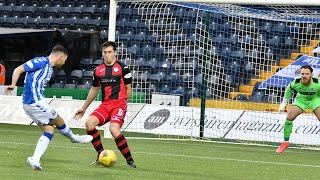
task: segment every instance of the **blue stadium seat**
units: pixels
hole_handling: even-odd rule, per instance
[[[131,31],[127,31],[129,32],[125,32],[124,34],[119,34],[119,41],[130,41],[132,36],[132,32]]]
[[[82,58],[80,61],[80,67],[81,69],[85,69],[85,68],[93,63],[93,59],[89,58]]]
[[[30,2],[29,0],[29,5],[32,6],[36,7],[40,7],[40,2],[37,0],[31,0]]]
[[[77,85],[75,84],[66,84],[65,86],[64,84],[64,89],[75,89]]]
[[[164,80],[168,81],[172,83],[181,83],[182,81],[182,79],[178,72],[173,71],[171,72],[166,76],[165,75]]]
[[[85,85],[79,84],[81,85],[77,85],[76,88],[77,89],[83,90],[87,90],[89,88]]]
[[[160,92],[160,91],[157,84],[153,83],[149,83],[147,87],[147,92],[151,93],[154,92]]]
[[[158,70],[159,69],[163,70],[161,71],[166,71],[166,72],[170,70],[171,68],[171,63],[169,59],[166,59],[162,61],[157,63]]]
[[[210,88],[207,88],[206,90],[205,97],[208,99],[212,99],[213,98],[213,94]],[[200,91],[200,93],[201,93],[201,92]]]
[[[43,7],[51,7],[52,6],[51,1],[47,0],[43,0],[43,2],[42,0],[40,5]]]
[[[64,2],[61,0],[56,0],[52,2],[52,6],[54,7],[61,8],[64,6]]]
[[[286,28],[286,24],[283,22],[276,22],[278,23],[274,24],[274,27],[273,25],[272,31],[277,32],[281,32],[279,33],[284,32],[285,32]]]
[[[267,44],[272,47],[278,47],[282,44],[280,44],[281,42],[281,38],[279,36],[275,35],[276,36],[273,36],[269,39],[267,40]]]
[[[260,45],[264,45],[266,41],[266,35],[262,34],[259,34],[255,40],[254,38],[254,44]]]
[[[116,24],[117,29],[119,27],[121,29],[123,29],[126,25],[128,23],[126,19],[120,19],[122,20],[118,20],[117,19]]]
[[[59,70],[56,76],[57,77],[66,77],[66,74],[64,70],[62,69],[60,70]]]
[[[262,91],[260,91],[253,93],[252,96],[250,96],[249,100],[255,102],[262,102],[265,95],[266,94]]]
[[[212,40],[215,45],[218,46],[224,42],[225,40],[224,36],[222,35],[224,34],[220,34],[214,37],[213,38]]]
[[[151,53],[154,52],[153,48],[148,44],[146,44],[141,48],[143,49],[139,52],[142,52],[143,55],[153,54]]]
[[[82,78],[82,72],[83,74],[82,70],[72,70],[69,76],[72,76],[76,77],[80,79]]]
[[[260,28],[263,32],[270,33],[272,29],[272,25],[271,22],[266,22],[262,23],[262,25],[260,27]]]
[[[184,17],[185,13],[185,8],[181,8],[173,12],[173,15],[179,17]]]
[[[150,72],[146,70],[145,71],[138,73],[134,74],[134,80],[135,78],[138,82],[143,81],[144,81],[144,82],[149,80],[150,76]]]
[[[298,33],[300,28],[299,29],[299,25],[297,23],[293,23],[291,24],[286,26],[286,32],[293,33]]]
[[[185,94],[185,87],[184,87],[180,85],[179,84],[176,88],[171,91],[172,94],[178,94],[182,95]]]
[[[239,49],[241,50],[233,51],[231,53],[231,57],[238,60],[242,60],[244,57],[244,49]]]
[[[280,103],[281,101],[280,100],[280,96],[278,96],[278,94],[274,92],[273,92],[267,96],[267,102],[274,103]]]
[[[139,45],[137,44],[135,44],[127,48],[127,52],[135,55],[139,53],[140,49]]]
[[[60,83],[53,83],[51,86],[51,88],[64,88],[64,84]]]
[[[104,30],[106,29],[100,31],[100,39],[104,41],[108,39],[108,30]]]
[[[63,84],[63,85],[66,84],[66,77],[56,77],[54,82],[56,83]]]
[[[94,60],[93,64],[99,65],[103,63],[103,59],[98,59]]]
[[[296,42],[294,38],[295,37],[288,36],[286,38],[285,36],[284,43],[285,47],[290,48],[288,49],[295,48],[297,46]]]
[[[171,88],[169,84],[164,84],[160,90],[161,93],[166,93],[166,94],[171,92]]]
[[[231,85],[235,85],[234,77],[228,74],[225,74],[223,79],[225,82],[227,84],[233,86]]]
[[[202,73],[198,73],[195,77],[194,80],[196,84],[201,85],[202,84],[202,80],[203,76]]]
[[[219,26],[220,28],[219,29],[220,31],[225,33],[229,31],[231,27],[230,23],[227,21],[223,23]]]
[[[182,76],[184,82],[192,82],[194,79],[193,73],[191,72],[186,71]]]
[[[93,7],[98,8],[99,6],[99,1],[89,1],[87,4],[88,7]]]
[[[92,77],[83,77],[81,80],[81,85],[85,85],[87,88],[87,89],[91,88],[92,84],[93,84],[93,80]]]
[[[190,89],[188,89],[187,94],[192,97],[199,97],[200,91],[198,88],[199,87],[193,87]]]
[[[161,82],[164,78],[166,75],[166,73],[164,72],[158,72],[154,74],[151,74],[149,79],[152,81],[157,82]]]
[[[232,75],[236,75],[236,76],[240,74],[240,65],[237,61],[233,61],[232,64],[231,62],[229,68]]]
[[[250,44],[252,43],[252,37],[248,34],[244,36],[240,39],[240,41],[241,43]]]
[[[253,70],[253,64],[250,62],[246,62],[244,66],[244,72],[247,73],[251,74]]]
[[[247,96],[243,94],[238,94],[235,96],[235,100],[242,101],[247,101]]]
[[[183,63],[182,59],[179,59],[177,60],[172,64],[172,68],[176,70],[179,70],[183,68],[184,61]]]
[[[210,78],[209,76],[209,81],[208,82],[212,85],[219,84],[219,80],[220,80],[219,74],[218,74],[214,73],[216,74],[211,74]]]
[[[12,6],[12,12],[17,12],[22,13],[24,8],[26,7],[23,6]]]
[[[228,59],[230,57],[231,53],[231,48],[229,47],[224,47],[220,52],[222,53],[220,53],[223,58],[227,58]]]
[[[144,32],[140,32],[140,33],[132,35],[131,39],[134,41],[140,41],[141,42],[145,40],[145,33]]]
[[[89,77],[87,78],[92,78],[93,76],[93,71],[84,71],[82,77],[82,78]]]

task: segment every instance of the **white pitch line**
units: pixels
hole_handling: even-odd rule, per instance
[[[199,156],[180,155],[174,154],[167,154],[159,153],[141,152],[134,152],[137,153],[153,155],[171,156],[180,157],[192,158],[205,159],[215,160],[230,161],[242,162],[255,163],[264,164],[281,165],[293,166],[304,167],[309,167],[320,168],[320,166],[304,164],[300,164],[282,163],[275,162],[261,161],[248,160],[242,159],[224,158],[211,157]]]
[[[141,154],[154,155],[165,156],[169,156],[187,158],[205,159],[212,160],[230,161],[239,162],[243,162],[252,163],[263,164],[282,165],[290,166],[303,167],[307,167],[320,168],[320,166],[305,164],[300,164],[284,163],[274,162],[264,161],[260,161],[241,159],[226,158],[212,157],[200,156],[182,155],[172,154],[156,153],[150,152],[136,151],[133,153]],[[93,148],[79,147],[73,147],[59,146],[52,144],[48,147],[56,148],[73,149],[91,149]],[[20,145],[35,146],[35,144],[23,143],[10,142],[6,142],[0,141],[0,144],[9,144]]]
[[[243,150],[244,148],[242,147],[228,146],[231,145],[249,146],[252,148],[245,147],[246,150],[251,150],[265,152],[275,152],[275,150],[263,149],[257,147],[276,147],[278,146],[258,144],[252,145],[254,144],[248,144],[234,143],[214,141],[195,141],[188,139],[181,140],[171,139],[148,138],[139,138],[125,137],[128,139],[133,139],[139,141],[139,140],[144,141],[158,141],[162,143],[169,144],[173,143],[178,144],[183,144],[190,145],[190,142],[202,142],[196,145],[199,146],[208,147],[212,146],[220,148],[237,149]],[[304,149],[302,148],[290,147],[286,152],[286,153],[299,154],[304,154],[306,153],[310,154],[319,155],[319,150],[317,149],[311,149],[305,148],[309,151],[308,152],[294,151],[289,150],[292,149]],[[1,132],[11,132],[20,133],[35,134],[39,134],[39,137],[42,133],[43,132],[41,130],[37,131],[33,131],[15,130],[11,130],[3,129],[5,130],[1,130]],[[61,136],[61,134],[57,133],[53,134],[56,136]],[[230,144],[228,145],[222,145],[224,144]]]

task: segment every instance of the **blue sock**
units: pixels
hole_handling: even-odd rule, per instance
[[[74,139],[74,135],[75,136],[71,130],[70,130],[68,126],[66,126],[66,124],[61,125],[63,126],[57,127],[57,128],[60,134],[61,134],[70,139]]]

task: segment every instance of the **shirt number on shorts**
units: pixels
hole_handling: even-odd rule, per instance
[[[122,116],[123,114],[123,110],[121,109],[119,109],[117,115],[118,116]]]

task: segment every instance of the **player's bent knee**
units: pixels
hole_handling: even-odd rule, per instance
[[[95,128],[95,127],[99,125],[99,121],[97,117],[93,116],[90,116],[86,122],[85,125],[86,123],[86,128],[89,129]]]
[[[109,127],[109,129],[112,135],[114,136],[118,136],[120,133],[120,128],[119,124],[115,123],[111,123]]]

